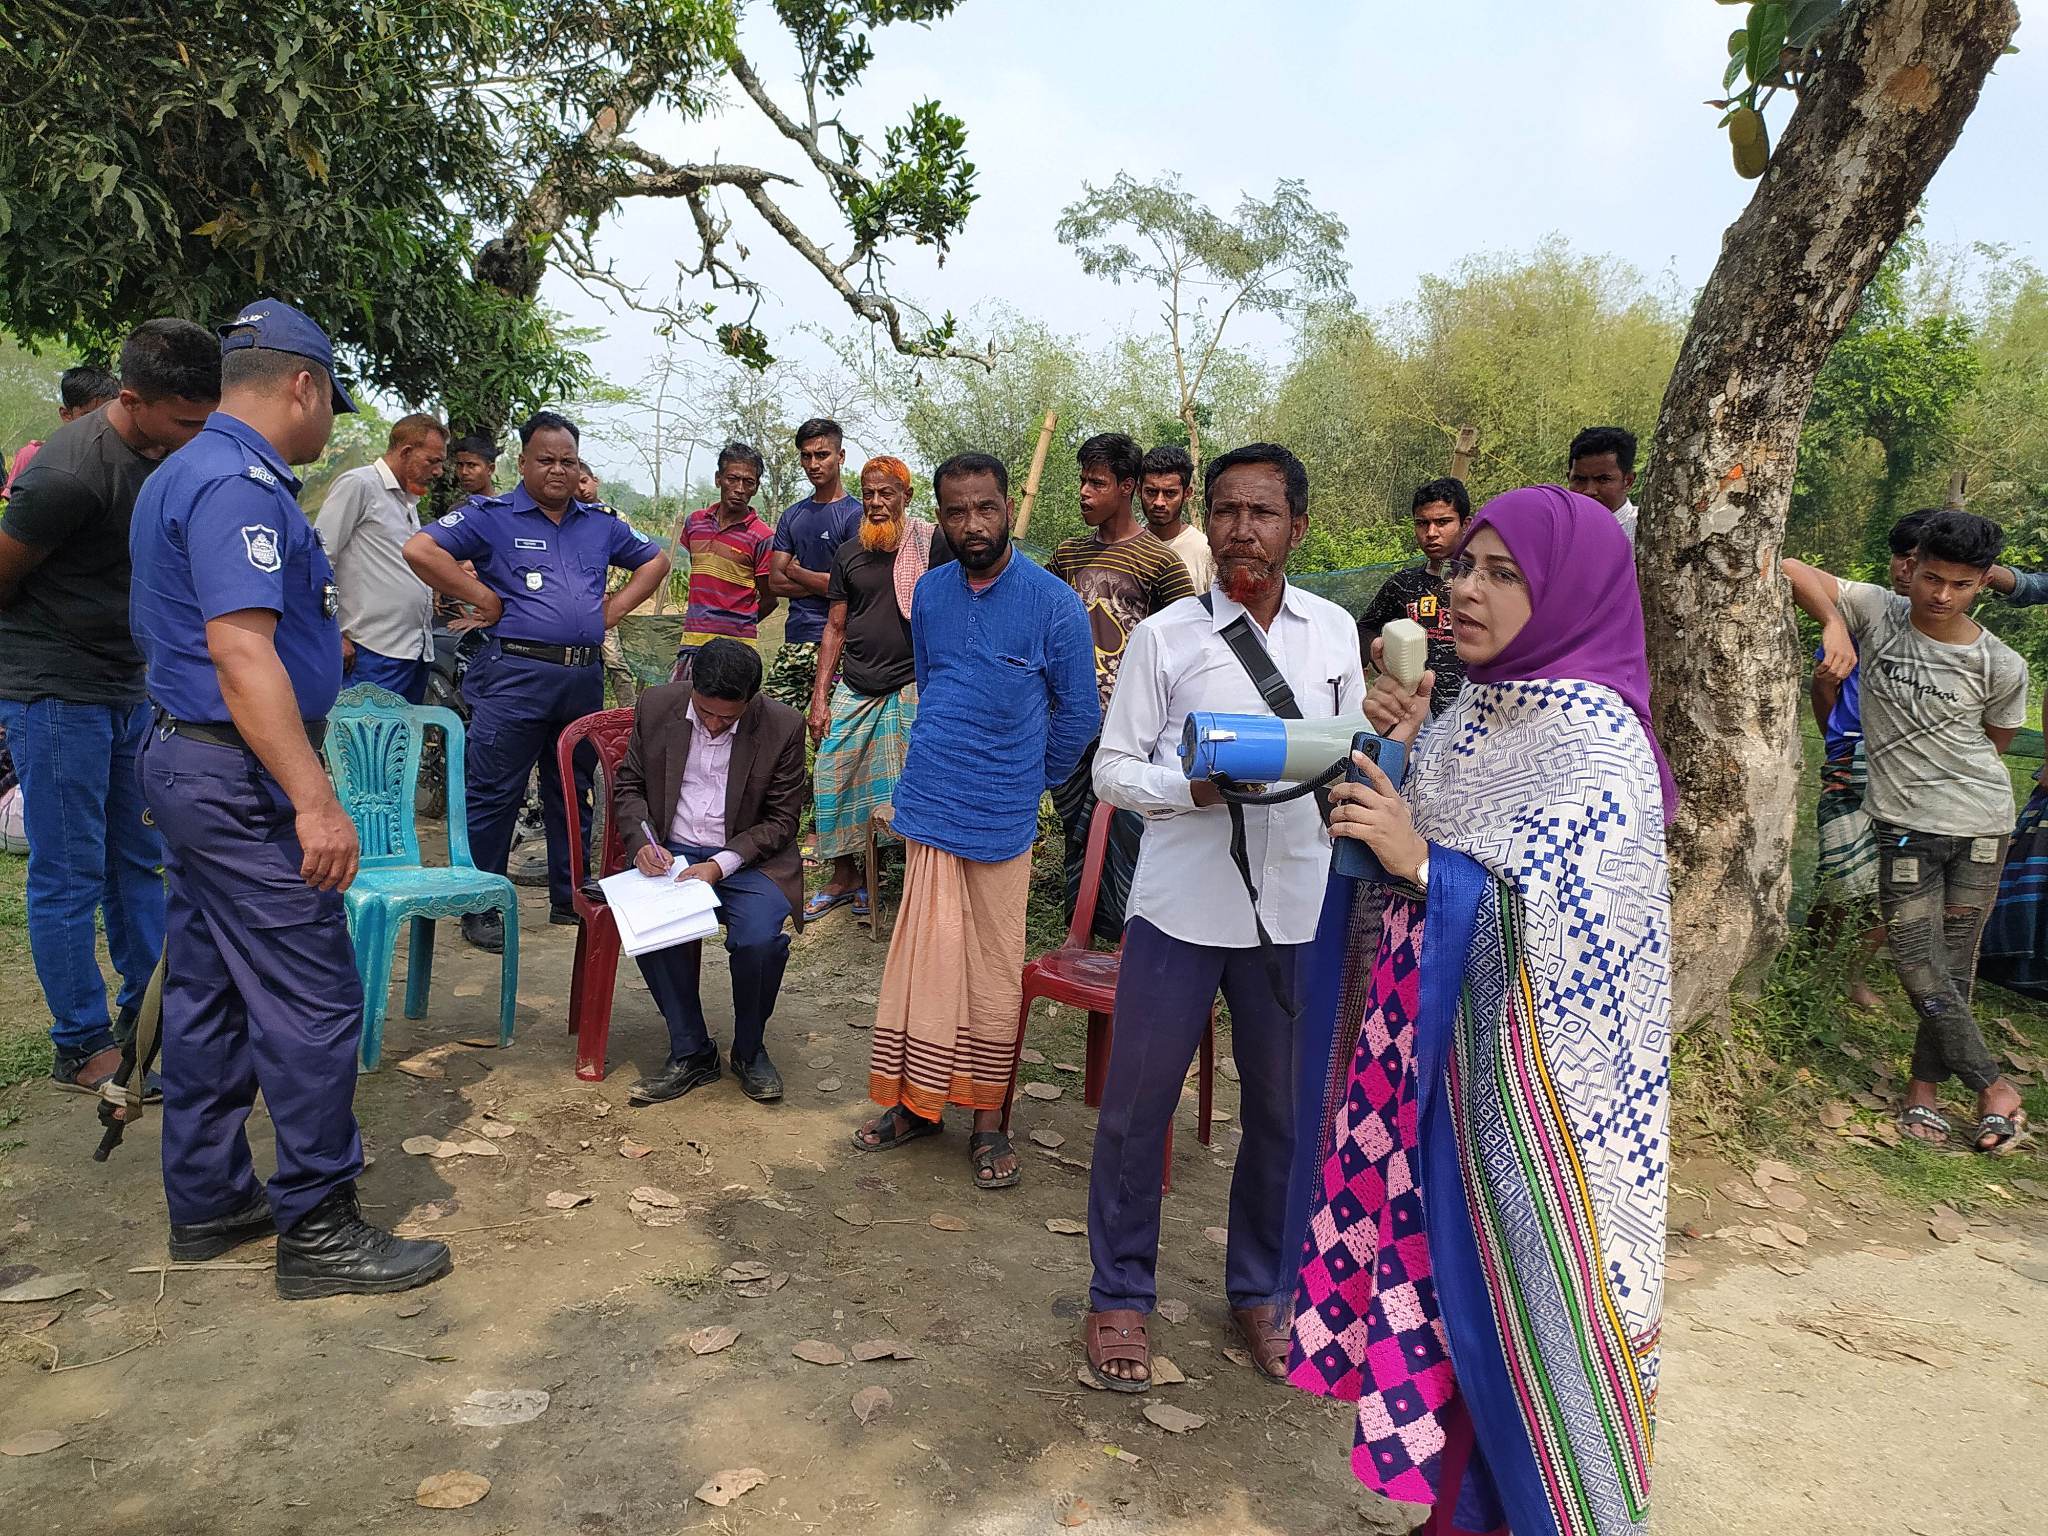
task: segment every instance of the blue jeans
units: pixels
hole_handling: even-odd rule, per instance
[[[355,650],[354,663],[345,681],[350,684],[369,683],[397,694],[411,705],[423,704],[429,671],[428,663],[422,659],[404,659],[387,656],[358,645]]]
[[[734,1004],[733,1056],[749,1063],[763,1046],[766,1026],[777,1000],[791,942],[784,926],[792,914],[782,889],[757,867],[746,867],[719,882],[717,914],[725,929]],[[671,1060],[680,1060],[713,1046],[699,997],[697,957],[688,946],[674,946],[635,957],[669,1031]],[[697,847],[667,840],[668,851],[684,864],[708,861],[717,850]]]
[[[31,953],[53,1020],[50,1033],[59,1053],[77,1058],[114,1044],[105,983],[97,958],[95,916],[103,909],[111,959],[121,979],[119,1007],[137,1008],[162,949],[166,922],[161,840],[146,814],[137,773],[137,753],[151,726],[148,705],[89,704],[45,698],[30,702],[0,701],[0,718],[22,787],[29,856],[27,886],[28,924]]]

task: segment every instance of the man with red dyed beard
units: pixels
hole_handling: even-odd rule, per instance
[[[1284,1376],[1296,1257],[1284,1228],[1294,1153],[1295,1021],[1302,1008],[1306,956],[1315,935],[1329,869],[1330,844],[1313,797],[1244,809],[1246,864],[1257,886],[1256,911],[1232,867],[1232,819],[1212,784],[1187,780],[1178,757],[1184,722],[1193,711],[1269,713],[1260,688],[1232,641],[1247,642],[1284,681],[1301,718],[1358,714],[1365,687],[1353,620],[1342,608],[1287,581],[1285,567],[1309,527],[1308,477],[1299,460],[1283,446],[1253,443],[1205,465],[1205,504],[1217,586],[1144,619],[1130,634],[1093,767],[1099,798],[1147,817],[1127,911],[1107,1080],[1092,1159],[1088,1229],[1094,1273],[1084,1338],[1089,1368],[1101,1386],[1143,1392],[1151,1379],[1146,1320],[1153,1307],[1160,1220],[1160,1168],[1173,1110],[1219,989],[1231,1007],[1231,1043],[1242,1085],[1242,1135],[1230,1195],[1225,1277],[1230,1308],[1257,1371],[1276,1379]]]
[[[930,567],[950,562],[953,554],[933,523],[909,513],[913,493],[910,471],[900,458],[883,456],[868,460],[859,478],[863,511],[858,540],[841,542],[834,557],[827,590],[828,608],[808,710],[808,726],[816,748],[814,814],[819,858],[833,861],[828,883],[808,899],[803,916],[812,921],[848,901],[866,917],[872,872],[861,867],[868,821],[877,807],[890,802],[901,772],[918,700],[909,619],[916,582]]]

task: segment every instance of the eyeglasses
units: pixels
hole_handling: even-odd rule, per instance
[[[1524,577],[1518,569],[1508,565],[1481,565],[1468,557],[1457,557],[1446,562],[1446,572],[1448,579],[1453,581],[1475,577],[1485,584],[1503,590],[1525,586]]]

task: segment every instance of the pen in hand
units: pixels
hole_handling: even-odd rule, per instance
[[[651,873],[658,874],[667,873],[674,863],[673,858],[656,834],[650,824],[643,820],[639,825],[648,846],[658,861],[658,868]]]

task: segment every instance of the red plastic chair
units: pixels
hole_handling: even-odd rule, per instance
[[[614,916],[604,903],[590,901],[579,887],[572,898],[580,921],[570,993],[568,1031],[576,1037],[576,1075],[585,1081],[602,1081],[606,1074],[606,1053],[621,942]],[[596,879],[626,868],[623,840],[613,807],[617,769],[624,756],[635,713],[631,708],[616,708],[582,717],[561,730],[556,750],[565,799],[569,846],[578,847],[582,833],[572,764],[576,748],[588,740],[598,759],[593,788],[594,802],[605,806],[604,834],[596,862]],[[699,944],[690,945],[693,960],[702,956]]]
[[[1113,809],[1099,801],[1091,821],[1079,891],[1066,943],[1026,964],[1009,1095],[1004,1104],[1003,1130],[1008,1132],[1025,1034],[1033,1001],[1042,998],[1084,1009],[1089,1013],[1083,1083],[1084,1104],[1099,1109],[1110,1055],[1120,950],[1097,951],[1092,948],[1092,933]],[[1201,1044],[1198,1086],[1198,1138],[1204,1146],[1211,1145],[1216,1011],[1213,1004]],[[1171,1190],[1172,1128],[1169,1122],[1163,1188]]]

